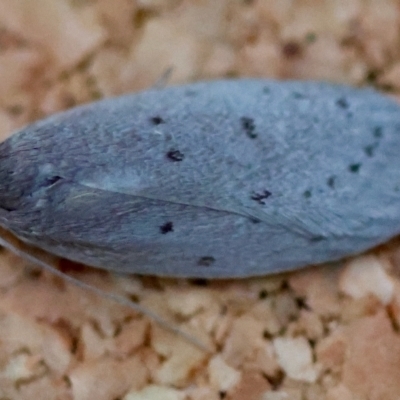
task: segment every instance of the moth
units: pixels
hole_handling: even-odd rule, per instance
[[[0,225],[24,242],[61,257],[111,271],[173,277],[236,278],[270,274],[335,260],[364,251],[400,233],[400,107],[396,102],[372,89],[360,89],[320,82],[239,79],[204,82],[147,91],[99,101],[56,114],[22,129],[0,144]]]

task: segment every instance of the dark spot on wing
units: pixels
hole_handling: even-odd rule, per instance
[[[151,121],[154,125],[159,125],[165,123],[165,121],[159,116],[155,116],[150,119]]]
[[[358,173],[360,169],[361,165],[361,163],[356,163],[354,164],[350,164],[348,168],[350,172],[354,173]]]
[[[346,98],[342,97],[338,99],[337,98],[336,105],[339,107],[343,109],[347,109],[349,108],[349,104]]]
[[[178,162],[182,161],[184,158],[184,154],[182,153],[178,150],[170,150],[167,154],[167,158],[171,160],[171,161]]]
[[[259,193],[253,193],[250,198],[255,201],[262,205],[265,205],[265,200],[271,196],[273,194],[267,190],[265,190]]]
[[[307,190],[303,192],[303,196],[308,199],[309,198],[313,195],[312,194],[311,190]]]
[[[248,117],[243,117],[240,119],[242,127],[246,134],[249,138],[253,139],[257,138],[257,134],[255,131],[255,124],[253,119]]]
[[[164,225],[160,226],[160,232],[163,234],[165,234],[169,232],[173,232],[173,224],[170,220],[168,223],[167,221]]]
[[[208,267],[212,265],[215,261],[215,258],[211,256],[204,256],[199,259],[197,264],[199,265],[197,266],[203,266]]]

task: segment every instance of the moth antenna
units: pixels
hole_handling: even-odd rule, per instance
[[[50,254],[44,251],[24,243],[0,226],[0,244],[17,255],[33,263],[38,265],[44,269],[72,284],[85,290],[88,290],[97,295],[111,300],[121,305],[126,306],[146,316],[164,329],[173,333],[202,350],[209,353],[214,352],[211,348],[195,337],[182,330],[178,327],[147,308],[139,304],[120,295],[102,290],[60,271],[54,266],[57,262],[57,257]]]

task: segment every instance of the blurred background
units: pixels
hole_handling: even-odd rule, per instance
[[[127,295],[215,348],[215,354],[206,354],[131,310],[68,284],[4,250],[0,250],[0,400],[7,400],[354,400],[397,400],[400,396],[400,278],[400,245],[396,241],[369,254],[333,266],[314,268],[286,275],[237,281],[212,282],[112,276],[106,273],[62,264],[63,271],[104,290]],[[255,77],[323,80],[358,86],[371,85],[397,98],[400,88],[400,0],[0,0],[0,141],[25,124],[70,107],[105,97],[146,89],[155,84],[170,67],[173,71],[167,85],[231,77]]]
[[[355,85],[373,84],[385,89],[397,90],[400,86],[399,4],[396,0],[92,0],[0,0],[0,137],[6,137],[12,129],[32,120],[79,103],[90,101],[96,98],[145,89],[153,85],[169,67],[174,69],[169,84],[225,77],[253,76],[286,79],[319,79]]]

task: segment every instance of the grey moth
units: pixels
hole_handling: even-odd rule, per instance
[[[240,79],[197,83],[147,91],[99,101],[56,114],[22,129],[0,144],[0,225],[23,241],[58,256],[112,271],[175,277],[230,278],[264,275],[339,259],[364,251],[400,233],[400,107],[392,100],[371,89],[360,89],[318,82],[281,81],[250,79]]]

